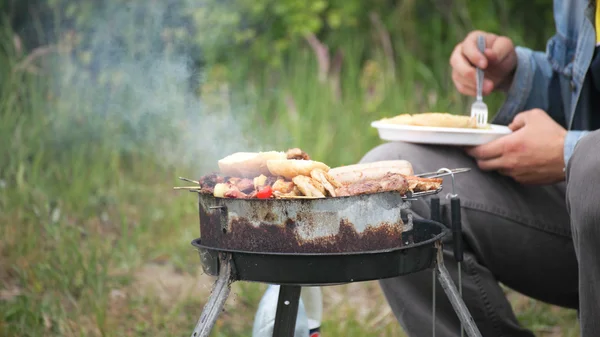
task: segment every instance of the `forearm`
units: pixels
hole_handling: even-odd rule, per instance
[[[560,121],[563,117],[561,93],[558,78],[554,72],[544,52],[535,51],[522,47],[516,47],[517,59],[517,65],[512,82],[506,93],[506,99],[494,119],[494,124],[499,124],[508,125],[513,119],[515,115],[523,111],[538,108],[545,111],[556,120]]]

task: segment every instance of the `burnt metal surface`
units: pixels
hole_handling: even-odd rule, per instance
[[[199,253],[201,261],[205,261],[202,255],[218,253],[229,253],[232,258],[232,280],[311,286],[326,285],[382,279],[404,275],[431,268],[435,265],[436,257],[435,243],[441,240],[449,231],[446,227],[439,223],[428,220],[415,219],[413,229],[404,233],[403,245],[393,249],[384,249],[360,252],[332,253],[288,253],[254,252],[213,248],[205,245],[202,239],[196,239],[192,243]],[[206,272],[210,274],[204,265]]]
[[[211,195],[199,193],[199,208],[200,232],[203,244],[210,247],[248,251],[291,253],[359,252],[363,251],[395,248],[402,245],[402,232],[408,229],[401,218],[402,210],[409,207],[409,203],[405,201],[399,193],[391,192],[335,198],[309,199],[250,199],[216,198]]]

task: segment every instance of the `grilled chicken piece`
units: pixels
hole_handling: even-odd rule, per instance
[[[274,191],[273,194],[275,197],[280,198],[295,198],[303,196],[302,192],[298,189],[298,187],[294,185],[293,189],[288,193],[283,193],[279,191]]]
[[[383,178],[375,180],[367,180],[361,181],[336,189],[336,194],[339,196],[349,196],[365,194],[369,194],[390,191],[396,191],[402,194],[406,193],[409,187],[407,179],[401,174],[394,174],[388,173]]]
[[[319,181],[315,179],[311,178],[309,178],[311,184],[321,193],[325,196],[327,192],[326,191],[322,183]]]
[[[325,197],[324,193],[315,185],[313,180],[309,177],[301,175],[298,175],[292,179],[297,188],[301,191],[303,195],[310,197]]]
[[[319,182],[322,186],[324,190],[323,192],[327,192],[330,196],[335,197],[337,196],[335,189],[343,186],[336,181],[333,177],[323,170],[321,169],[316,169],[311,171],[311,176],[313,180]]]
[[[411,176],[407,176],[406,178],[408,182],[408,187],[409,191],[414,192],[420,192],[425,191],[436,190],[440,188],[442,184],[443,180],[442,178],[426,178]]]
[[[306,160],[310,160],[310,159],[309,155],[305,152],[298,148],[291,148],[286,152],[287,158],[288,159]]]
[[[289,182],[284,180],[285,179],[279,179],[273,183],[272,188],[274,192],[279,192],[283,194],[286,194],[291,192],[294,190],[295,186],[293,182]]]

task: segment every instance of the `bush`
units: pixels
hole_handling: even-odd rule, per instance
[[[112,33],[116,43],[132,53],[143,53],[161,46],[174,52],[186,51],[197,64],[249,62],[257,66],[281,67],[289,54],[295,52],[298,45],[306,45],[304,40],[310,33],[325,42],[331,51],[345,47],[349,40],[359,40],[369,46],[380,43],[379,28],[389,32],[394,51],[415,53],[429,64],[435,50],[453,45],[471,29],[482,29],[512,36],[516,43],[526,43],[536,48],[543,48],[554,27],[552,17],[552,0],[525,1],[505,0],[494,2],[468,2],[464,0],[406,0],[402,1],[380,0],[365,1],[355,0],[201,0],[128,1],[116,0],[67,0],[29,1],[10,0],[4,3],[4,11],[9,13],[17,30],[26,33],[28,40],[38,44],[47,43],[56,38],[65,39],[68,32],[79,44],[81,53],[95,53],[87,43],[100,27],[96,26],[99,18],[106,17],[110,19]],[[156,30],[151,31],[153,35],[137,28],[153,25]],[[29,25],[31,17],[37,21],[37,25]],[[83,59],[93,64],[85,55]]]

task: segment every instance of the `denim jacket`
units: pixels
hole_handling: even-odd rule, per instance
[[[513,82],[508,91],[506,99],[494,119],[494,123],[508,125],[517,113],[534,108],[539,108],[545,111],[556,121],[568,130],[564,146],[564,158],[566,166],[578,141],[588,133],[585,125],[579,130],[572,130],[575,119],[581,116],[583,109],[587,109],[587,101],[595,97],[587,97],[586,90],[582,91],[586,74],[594,53],[595,45],[594,13],[595,7],[586,0],[554,0],[554,16],[556,28],[556,34],[547,42],[546,52],[536,51],[520,46],[516,47],[518,62]]]

